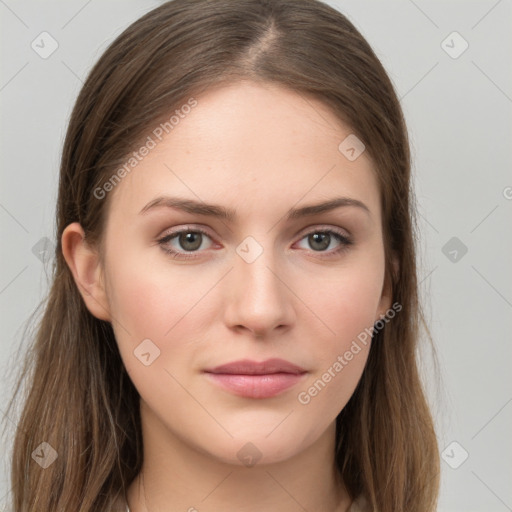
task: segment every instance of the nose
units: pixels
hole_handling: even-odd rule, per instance
[[[284,331],[290,328],[294,320],[293,296],[283,270],[284,266],[277,259],[270,249],[266,249],[253,261],[249,263],[237,254],[234,255],[234,267],[227,277],[226,288],[227,306],[225,312],[225,322],[229,328],[241,332],[250,332],[254,337],[261,338],[272,336],[274,330]]]

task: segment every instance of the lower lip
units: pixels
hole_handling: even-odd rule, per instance
[[[232,374],[216,374],[206,372],[209,377],[217,384],[223,388],[237,395],[249,398],[269,398],[278,395],[296,384],[303,379],[306,373],[298,374],[280,373],[260,375]]]

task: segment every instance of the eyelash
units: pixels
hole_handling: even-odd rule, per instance
[[[156,241],[161,246],[162,250],[175,259],[187,259],[198,258],[195,254],[199,251],[189,251],[189,253],[182,253],[173,249],[169,248],[168,242],[183,233],[200,233],[211,239],[210,235],[204,230],[200,228],[185,228],[166,235]],[[327,258],[334,257],[348,250],[350,246],[354,243],[352,239],[341,233],[336,230],[330,229],[317,229],[306,233],[299,239],[302,240],[312,234],[326,234],[333,235],[341,243],[340,247],[329,252],[323,251],[311,251],[321,254],[320,258]]]

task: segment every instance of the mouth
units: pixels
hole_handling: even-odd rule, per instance
[[[246,360],[240,360],[203,371],[211,382],[236,395],[248,398],[261,399],[277,396],[303,380],[308,372],[301,367],[281,359],[271,359],[261,362]]]

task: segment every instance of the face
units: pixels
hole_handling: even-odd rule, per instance
[[[153,135],[156,145],[111,192],[102,270],[107,316],[112,322],[122,359],[141,397],[142,409],[148,420],[192,448],[228,463],[243,464],[239,450],[256,450],[263,463],[282,461],[308,448],[325,433],[350,398],[364,370],[370,346],[357,340],[391,305],[384,287],[384,254],[378,185],[366,151],[354,160],[337,148],[351,132],[322,103],[277,86],[245,82],[214,89],[196,98],[197,103],[161,141]],[[231,370],[239,376],[207,373],[215,367],[239,360],[263,361],[278,357],[303,369],[295,374],[280,372],[271,376],[249,376],[241,369]],[[344,197],[357,201],[366,206],[347,205],[316,212],[302,209]],[[163,200],[148,207],[157,197],[188,200],[186,210]]]

